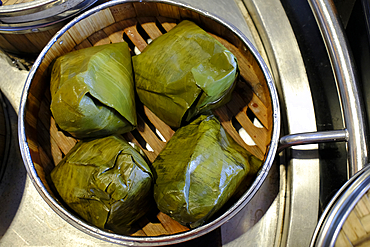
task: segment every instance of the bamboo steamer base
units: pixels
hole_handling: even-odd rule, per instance
[[[370,191],[368,191],[357,203],[355,207],[351,212],[345,222],[339,234],[335,244],[336,247],[349,247],[356,246],[361,247],[370,246]]]
[[[53,191],[49,188],[50,172],[78,141],[59,130],[56,125],[50,111],[50,98],[48,68],[51,61],[55,58],[70,51],[99,45],[127,41],[133,56],[135,47],[141,52],[146,46],[149,39],[154,39],[173,28],[183,19],[190,19],[207,31],[223,44],[237,57],[240,68],[240,76],[233,94],[232,100],[226,105],[215,110],[214,113],[228,133],[243,147],[259,158],[263,160],[271,140],[272,116],[271,99],[264,76],[253,56],[241,41],[230,31],[220,24],[195,12],[175,6],[161,3],[138,3],[120,4],[98,12],[80,21],[63,34],[49,50],[36,72],[29,91],[26,107],[25,120],[25,129],[31,156],[39,176],[52,196]],[[175,132],[144,106],[138,106],[138,129],[124,135],[125,140],[139,145],[151,161],[153,161]],[[138,222],[136,231],[131,235],[136,236],[156,236],[173,234],[190,230],[154,208],[151,213]],[[240,134],[240,129],[245,130],[256,145],[250,145],[245,142]],[[238,198],[232,198],[235,202]]]

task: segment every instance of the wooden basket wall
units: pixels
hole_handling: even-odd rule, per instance
[[[214,111],[224,127],[239,144],[261,159],[265,156],[267,147],[271,140],[272,118],[271,100],[264,75],[253,56],[243,42],[231,31],[217,22],[193,11],[176,6],[162,3],[129,2],[111,7],[100,11],[77,23],[62,35],[52,46],[38,68],[31,83],[26,104],[25,121],[25,132],[31,155],[36,171],[51,195],[53,194],[48,185],[48,177],[53,168],[74,145],[77,141],[58,130],[50,111],[50,98],[48,74],[48,67],[54,58],[74,50],[97,45],[127,41],[132,49],[135,45],[141,52],[147,45],[147,38],[154,39],[168,31],[183,19],[190,19],[207,31],[227,47],[237,57],[241,74],[231,102],[224,106]],[[175,132],[154,115],[151,111],[144,107],[143,114],[138,116],[138,129],[123,136],[127,139],[140,145],[152,162]],[[154,236],[171,234],[189,230],[156,210],[152,215],[139,222],[140,229],[132,235],[138,236]],[[243,140],[236,129],[236,121],[245,129],[256,145],[247,145]],[[253,124],[253,119],[258,119],[263,126],[257,127]],[[150,145],[154,151],[150,151],[147,147],[143,145],[143,140]],[[160,139],[156,131],[159,131],[165,140]]]
[[[8,53],[22,55],[37,56],[55,34],[56,32],[60,30],[62,26],[58,24],[51,28],[47,30],[38,32],[21,34],[5,33],[0,33],[0,48]]]
[[[37,56],[55,34],[58,31],[62,28],[63,23],[59,23],[50,26],[47,30],[35,32],[21,33],[0,33],[0,48],[6,52],[12,54],[16,54],[24,56]],[[31,2],[35,0],[2,0],[3,6],[9,6],[17,4],[23,4]]]
[[[50,13],[46,14],[42,12],[45,10],[33,10],[36,15],[44,22],[37,22],[28,20],[24,22],[19,20],[14,19],[8,23],[9,19],[2,24],[0,18],[0,27],[6,29],[12,29],[12,31],[8,31],[0,30],[0,49],[7,53],[12,58],[20,60],[26,59],[25,63],[32,63],[37,56],[47,44],[50,40],[73,16],[70,11],[73,5],[73,2],[71,6],[67,5],[61,9],[65,12],[56,18],[54,15],[53,20],[45,21],[52,16]],[[38,5],[26,5],[31,3],[36,0],[1,0],[4,7],[12,7],[12,5],[17,5],[17,9],[27,10],[31,10]],[[8,8],[3,10],[4,15],[12,13],[12,10]],[[46,6],[43,2],[41,6],[45,8],[48,7],[50,9],[55,7]],[[67,17],[68,17],[68,20],[61,20]]]

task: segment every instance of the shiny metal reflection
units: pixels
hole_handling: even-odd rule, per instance
[[[329,56],[340,95],[345,122],[345,128],[349,131],[348,153],[349,151],[348,159],[349,167],[348,172],[350,177],[363,168],[368,162],[368,153],[366,129],[362,99],[358,90],[357,74],[352,57],[351,51],[348,47],[343,27],[335,9],[334,4],[332,0],[308,0],[315,17],[323,37]]]
[[[349,140],[349,136],[348,132],[345,128],[344,130],[323,131],[317,132],[305,133],[293,134],[285,136],[281,138],[280,139],[280,144],[278,148],[278,153],[282,151],[282,150],[291,146],[298,145],[317,143],[330,142],[347,141]]]

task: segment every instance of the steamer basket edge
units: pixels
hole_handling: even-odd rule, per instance
[[[42,1],[34,1],[25,3],[15,4],[20,6],[6,5],[1,7],[0,16],[0,49],[11,56],[21,57],[34,61],[41,51],[47,44],[57,31],[70,21],[74,17],[81,13],[95,4],[98,0],[74,0],[73,5],[68,1],[49,1],[46,0]]]
[[[31,152],[27,138],[25,126],[26,116],[26,107],[31,84],[40,66],[50,49],[59,41],[63,34],[76,24],[94,14],[105,9],[127,3],[135,3],[139,1],[112,1],[98,6],[77,17],[60,30],[52,39],[40,54],[30,72],[28,77],[22,94],[18,122],[19,142],[24,163],[32,181],[41,195],[54,211],[68,222],[77,228],[91,235],[107,241],[118,243],[127,242],[133,242],[137,245],[153,244],[160,245],[171,243],[178,243],[186,241],[205,234],[217,228],[240,211],[250,200],[264,181],[269,171],[276,152],[279,129],[280,129],[279,108],[276,90],[273,84],[272,79],[264,62],[248,39],[234,27],[209,13],[205,11],[199,10],[183,4],[170,1],[147,1],[147,3],[160,3],[180,7],[195,12],[220,24],[233,33],[244,45],[251,53],[262,71],[269,91],[272,109],[272,118],[271,141],[265,156],[265,161],[256,179],[251,186],[238,201],[228,210],[216,219],[209,223],[201,227],[186,232],[173,235],[154,237],[140,237],[124,236],[111,233],[98,229],[87,224],[65,210],[55,199],[48,191],[36,170],[34,162],[31,156]]]

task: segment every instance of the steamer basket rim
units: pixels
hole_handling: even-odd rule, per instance
[[[223,20],[219,17],[199,8],[195,8],[187,4],[176,1],[168,0],[114,0],[97,6],[76,17],[72,20],[56,33],[39,55],[30,71],[23,89],[19,108],[18,121],[18,134],[19,144],[23,161],[30,178],[37,190],[49,206],[60,216],[65,220],[78,229],[90,235],[109,242],[138,246],[142,246],[155,245],[159,246],[184,242],[203,235],[212,231],[219,227],[234,216],[251,200],[266,178],[274,160],[278,144],[280,129],[280,110],[277,93],[270,71],[257,50],[245,35],[238,30],[234,25]],[[38,68],[49,50],[65,32],[78,22],[101,10],[120,4],[128,3],[131,2],[138,2],[143,3],[150,2],[167,4],[176,6],[196,12],[221,24],[233,32],[253,55],[264,74],[270,95],[272,110],[272,123],[271,140],[264,163],[255,180],[251,186],[237,202],[228,210],[216,219],[204,225],[186,232],[171,235],[154,237],[139,237],[125,236],[106,232],[88,224],[80,220],[65,210],[58,203],[47,191],[36,171],[31,157],[30,150],[27,141],[24,124],[25,120],[26,106],[29,90],[34,76]]]

